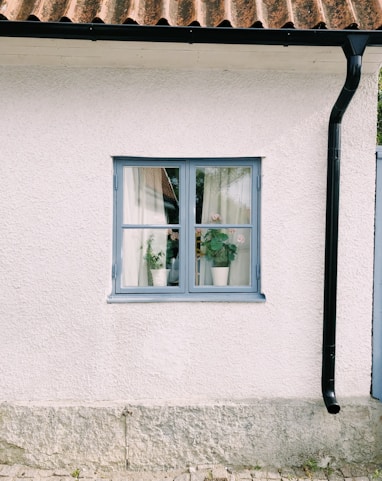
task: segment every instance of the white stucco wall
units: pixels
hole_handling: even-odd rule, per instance
[[[336,390],[339,401],[353,404],[336,423],[327,424],[321,396],[321,360],[328,116],[344,82],[346,67],[330,72],[257,70],[255,57],[252,69],[171,67],[160,69],[146,68],[76,68],[53,65],[0,65],[0,173],[1,183],[0,196],[0,317],[1,333],[0,384],[0,445],[7,454],[6,462],[57,463],[52,453],[72,441],[73,465],[92,455],[95,463],[118,464],[128,451],[136,454],[132,466],[175,465],[191,459],[196,439],[203,439],[203,428],[197,433],[184,432],[185,444],[194,440],[190,451],[178,449],[175,442],[152,441],[157,430],[142,435],[146,417],[176,427],[207,425],[228,430],[215,438],[237,448],[231,460],[248,463],[256,459],[296,459],[292,456],[310,446],[314,450],[342,448],[341,456],[367,457],[375,423],[369,407],[358,409],[357,399],[367,406],[370,391],[375,170],[376,74],[366,73],[343,121],[342,140],[336,378]],[[112,155],[191,157],[262,156],[262,291],[266,297],[265,303],[167,303],[110,304],[113,216]],[[158,411],[155,406],[199,405],[203,423],[199,424],[194,411]],[[144,406],[125,428],[121,406]],[[88,425],[90,438],[77,433],[85,419],[98,421],[99,426]],[[204,462],[213,459],[200,448],[194,458]],[[249,425],[257,426],[253,446],[248,440]],[[237,424],[236,434],[242,441],[231,439],[230,423]],[[103,407],[107,410],[80,411],[86,405]],[[295,452],[281,452],[292,439]],[[352,439],[354,435],[367,444],[361,449]],[[222,413],[209,407],[216,403],[225,407]],[[22,458],[14,456],[16,444],[21,446]],[[254,457],[261,443],[264,458]],[[255,413],[255,421],[247,424],[248,413]],[[39,445],[37,456],[25,455]],[[80,407],[62,412],[64,405]],[[61,407],[54,415],[48,406]],[[50,431],[54,416],[58,426]],[[347,441],[338,447],[338,436]]]
[[[227,399],[270,398],[320,398],[327,131],[328,116],[344,80],[344,74],[294,73],[255,71],[130,69],[0,66],[1,117],[0,216],[2,220],[0,298],[1,338],[0,401],[118,401],[156,403]],[[163,156],[262,156],[262,290],[266,297],[266,303],[107,304],[111,287],[112,217],[112,155]],[[370,396],[374,186],[375,91],[376,75],[366,75],[343,120],[338,293],[337,397]]]

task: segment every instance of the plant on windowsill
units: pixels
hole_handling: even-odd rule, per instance
[[[147,244],[146,251],[144,259],[146,260],[147,265],[149,269],[159,269],[164,267],[165,261],[165,253],[162,251],[155,253],[153,249],[153,243],[154,237],[152,234],[147,241]]]
[[[232,261],[234,261],[237,254],[237,245],[230,240],[230,236],[220,228],[209,228],[203,236],[201,243],[202,252],[211,263],[212,265],[212,271],[213,283],[220,286],[227,285],[230,265]],[[221,215],[216,213],[211,215],[211,220],[216,224],[221,224]],[[237,243],[242,243],[246,240],[241,235],[237,237]],[[234,231],[232,228],[229,232],[232,234]]]
[[[147,266],[148,276],[148,284],[155,286],[167,286],[167,278],[168,270],[165,266],[166,255],[163,251],[155,252],[153,249],[153,243],[154,237],[152,234],[147,241],[146,252],[144,258],[146,262]]]
[[[211,261],[213,267],[229,267],[231,263],[235,258],[237,253],[237,246],[230,241],[229,235],[219,228],[209,228],[203,236],[201,244],[202,250],[207,259]],[[220,223],[220,214],[212,214],[211,218],[214,223]]]

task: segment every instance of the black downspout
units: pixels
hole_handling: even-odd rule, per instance
[[[358,87],[361,75],[362,58],[368,39],[368,35],[357,36],[349,34],[344,45],[343,50],[347,60],[347,76],[343,87],[337,100],[332,109],[329,122],[328,143],[327,176],[326,232],[325,245],[324,307],[323,316],[322,379],[322,394],[327,409],[330,414],[337,414],[341,409],[336,399],[335,390],[335,359],[336,325],[337,277],[338,236],[339,198],[340,168],[341,144],[341,120]]]

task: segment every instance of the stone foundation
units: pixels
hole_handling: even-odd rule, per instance
[[[170,405],[164,406],[119,404],[79,405],[44,405],[9,403],[0,403],[0,464],[23,464],[38,468],[96,469],[163,470],[199,465],[254,466],[299,466],[309,459],[326,460],[333,465],[340,463],[366,463],[382,461],[382,403],[369,399],[343,401],[339,415],[328,414],[321,401],[259,400],[240,402],[225,402],[191,405]]]

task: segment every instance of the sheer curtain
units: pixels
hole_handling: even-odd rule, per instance
[[[212,214],[219,214],[222,224],[250,224],[251,190],[251,168],[219,167],[204,168],[204,188],[202,218],[201,223],[212,223]],[[250,229],[235,228],[226,230],[231,242],[237,244],[238,252],[235,260],[231,263],[229,277],[229,286],[250,286]],[[203,256],[200,262],[200,285],[212,285],[210,265]]]
[[[132,225],[166,224],[166,219],[163,195],[162,178],[162,169],[150,167],[131,167],[125,166],[123,172],[123,190],[124,194],[123,203],[123,223]],[[166,252],[167,229],[132,228],[123,230],[122,249],[122,287],[133,286],[148,286],[148,276],[146,263],[144,259],[148,239],[153,236],[152,246],[155,252],[161,251]]]

